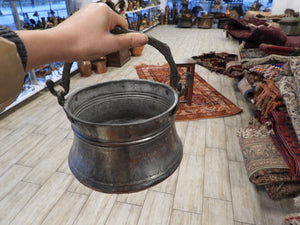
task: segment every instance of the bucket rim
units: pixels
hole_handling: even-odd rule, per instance
[[[147,123],[162,117],[167,114],[171,116],[175,115],[178,109],[179,101],[179,97],[177,92],[169,85],[155,81],[142,79],[122,79],[118,80],[114,80],[102,82],[96,84],[78,88],[72,91],[66,96],[65,103],[63,107],[64,110],[67,115],[68,119],[73,123],[77,121],[81,123],[92,125],[96,125],[106,127],[120,127],[138,125]],[[137,82],[142,84],[143,83],[150,83],[164,87],[170,90],[173,94],[174,98],[174,102],[168,108],[168,109],[158,115],[152,117],[147,119],[139,120],[135,122],[121,123],[114,123],[114,124],[102,122],[101,123],[97,122],[92,122],[81,119],[69,110],[68,109],[69,104],[73,97],[77,94],[87,89],[88,88],[105,85],[109,83],[121,83],[124,82]]]

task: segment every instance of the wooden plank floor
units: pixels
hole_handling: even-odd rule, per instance
[[[236,134],[239,128],[247,125],[252,113],[251,109],[237,90],[235,81],[225,76],[212,73],[197,65],[196,72],[228,98],[244,110],[241,114],[229,117],[176,123],[177,130],[184,145],[184,156],[180,166],[173,175],[163,182],[147,190],[131,194],[105,194],[93,191],[80,184],[74,177],[68,168],[67,159],[73,136],[69,121],[54,97],[47,91],[38,94],[34,99],[19,107],[1,115],[0,121],[0,225],[10,224],[25,225],[41,224],[62,225],[68,224],[85,225],[231,225],[280,225],[287,213],[294,212],[293,199],[286,199],[276,202],[270,200],[264,190],[253,185],[248,180]],[[170,45],[174,57],[189,57],[212,51],[238,54],[238,42],[226,39],[225,33],[218,29],[181,29],[174,26],[158,26],[147,33]],[[128,78],[138,79],[134,66],[143,63],[156,65],[165,63],[163,56],[150,46],[146,46],[141,57],[134,57],[121,68],[109,67],[106,74],[95,74],[85,79],[76,74],[71,81],[71,90],[99,82]]]

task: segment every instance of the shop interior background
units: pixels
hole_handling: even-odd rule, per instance
[[[53,15],[57,17],[66,18],[70,13],[70,9],[69,5],[73,5],[66,0],[24,0],[14,1],[0,0],[0,24],[10,27],[14,30],[19,29],[23,29],[23,25],[31,20],[35,20],[36,22],[42,18],[42,17],[46,18]],[[213,0],[189,0],[189,8],[191,9],[196,6],[200,6],[205,10],[203,11],[208,11],[209,4],[212,4]],[[181,6],[181,1],[169,0],[164,5],[164,1],[162,0],[161,7],[162,12],[166,4],[171,8],[173,8],[173,2],[175,2],[176,7],[179,11]],[[267,9],[271,10],[272,6],[273,0],[261,0],[258,2],[262,5],[260,9],[262,11]],[[240,0],[243,4],[242,7],[244,12],[250,9],[251,6],[254,2],[254,0]],[[82,0],[80,1],[76,0],[74,8],[79,8],[83,5],[93,1],[94,0]],[[222,10],[226,10],[227,3],[235,0],[221,0],[222,6]],[[15,23],[17,19],[19,22]]]

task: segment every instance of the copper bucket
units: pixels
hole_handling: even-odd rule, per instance
[[[198,28],[205,28],[207,29],[212,28],[214,17],[209,15],[205,15],[201,17],[197,17],[196,20],[196,22],[195,22]]]
[[[72,63],[65,63],[61,86],[65,87],[65,91],[55,91],[53,81],[47,81],[48,88],[58,99],[71,123],[74,134],[73,144],[69,154],[69,167],[76,178],[83,184],[97,191],[109,193],[125,193],[139,191],[161,182],[172,174],[180,164],[183,152],[183,146],[175,128],[175,119],[179,100],[179,96],[183,94],[184,90],[179,83],[180,78],[168,46],[149,36],[149,44],[158,49],[165,57],[169,63],[176,92],[171,86],[148,80],[123,80],[100,83],[89,87],[74,91],[64,98],[69,89],[69,74]],[[129,31],[118,28],[114,33],[122,33]],[[187,74],[187,87],[190,79],[190,74]]]

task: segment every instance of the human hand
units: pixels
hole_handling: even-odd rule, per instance
[[[127,49],[144,45],[149,41],[146,35],[141,33],[130,33],[115,35],[110,32],[115,26],[120,26],[124,28],[129,28],[126,19],[117,14],[104,3],[92,3],[85,6],[61,23],[53,28],[44,30],[22,31],[16,31],[25,45],[28,58],[26,71],[28,71],[39,66],[49,63],[61,61],[66,62],[89,60],[115,52],[123,49]]]
[[[118,35],[114,35],[110,32],[114,27],[119,26],[127,29],[128,27],[127,20],[116,13],[103,3],[93,3],[85,6],[75,13],[65,21],[53,29],[60,34],[64,34],[68,39],[69,43],[73,45],[70,48],[71,54],[77,59],[93,58],[106,55],[113,52],[123,49],[141,46],[146,44],[148,40],[146,35],[139,33],[131,33]]]

